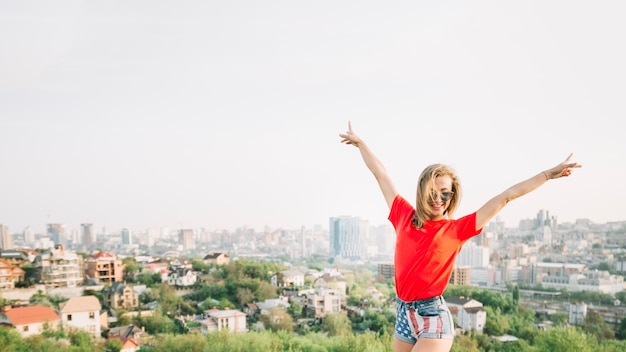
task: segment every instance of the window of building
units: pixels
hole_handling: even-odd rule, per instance
[[[72,320],[72,315],[70,314],[67,315],[67,320],[70,321]]]
[[[24,326],[23,327],[23,331],[25,332],[29,331],[29,327],[30,326],[26,325]]]
[[[89,312],[89,319],[94,319],[95,317],[95,313],[93,312]]]

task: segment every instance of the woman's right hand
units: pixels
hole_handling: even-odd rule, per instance
[[[342,138],[341,143],[343,143],[353,145],[356,147],[359,147],[359,142],[360,144],[361,140],[353,131],[350,120],[348,123],[348,131],[345,133],[341,133],[338,135]]]

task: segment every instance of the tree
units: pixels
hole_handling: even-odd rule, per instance
[[[328,332],[330,336],[344,336],[348,335],[352,333],[351,323],[347,316],[344,312],[339,312],[337,313],[328,314],[324,317],[322,327],[324,331]]]
[[[106,346],[107,351],[118,352],[120,351],[123,346],[123,342],[120,339],[114,338],[107,340],[105,347]]]
[[[595,337],[586,335],[579,329],[572,327],[557,327],[549,330],[536,336],[534,345],[539,352],[569,352],[573,351],[580,352],[592,352],[596,350],[597,346],[597,341]]]
[[[122,260],[122,264],[124,265],[124,277],[127,279],[134,280],[135,276],[135,274],[139,272],[140,267],[138,263],[136,261],[135,257],[129,256],[128,257],[124,257]]]
[[[561,312],[556,312],[550,316],[550,320],[556,325],[554,326],[562,326],[567,324],[568,322],[569,317],[567,313]]]
[[[283,309],[279,307],[270,308],[267,314],[261,314],[259,319],[262,322],[266,329],[269,329],[275,332],[280,330],[291,332],[293,331],[293,320],[291,316]]]
[[[616,335],[617,338],[621,340],[626,340],[626,318],[623,318],[620,323],[617,330]]]
[[[236,295],[239,303],[242,307],[246,305],[248,303],[253,302],[255,296],[253,292],[248,288],[238,288],[237,291]]]
[[[515,307],[516,310],[519,306],[520,294],[519,286],[515,285],[517,286],[514,286],[512,295],[513,303]]]
[[[480,352],[477,342],[467,335],[463,334],[456,336],[452,347],[450,352]]]
[[[494,309],[488,306],[484,307],[487,317],[484,329],[484,333],[488,335],[498,336],[502,335],[509,330],[510,326],[509,322],[506,316],[502,315],[499,309]]]
[[[605,322],[603,317],[599,313],[593,309],[589,309],[583,323],[583,330],[589,333],[594,335],[598,340],[598,342],[602,342],[603,340],[612,339],[616,336],[614,332],[609,325]]]

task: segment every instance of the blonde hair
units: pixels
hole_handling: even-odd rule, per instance
[[[430,196],[435,189],[435,179],[438,177],[448,175],[452,181],[451,191],[453,192],[449,205],[444,214],[451,218],[459,205],[462,194],[462,191],[459,179],[454,169],[449,166],[442,164],[434,164],[425,168],[419,176],[416,194],[416,211],[413,220],[413,225],[420,229],[422,229],[426,221],[431,219],[432,215],[430,211],[429,202]]]

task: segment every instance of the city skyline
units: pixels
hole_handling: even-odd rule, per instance
[[[599,3],[560,0],[552,2],[497,3],[492,1],[385,4],[365,4],[361,2],[269,3],[141,2],[3,1],[0,6],[0,162],[4,171],[0,183],[0,221],[14,234],[28,226],[42,233],[47,223],[62,223],[78,229],[81,223],[94,223],[95,229],[198,228],[233,230],[245,226],[256,229],[324,225],[334,216],[358,216],[374,224],[387,224],[388,210],[377,186],[354,147],[342,145],[337,134],[346,131],[348,120],[384,162],[401,195],[413,203],[417,178],[424,167],[435,162],[449,163],[458,171],[465,191],[456,217],[472,212],[499,192],[564,160],[570,154],[584,166],[568,178],[553,181],[506,206],[498,216],[511,228],[545,208],[562,223],[585,219],[600,223],[626,220],[621,203],[626,197],[626,185],[614,179],[626,172],[626,140],[616,125],[626,114],[622,101],[626,88],[626,48],[618,44],[626,27],[620,16],[626,5],[616,0]]]

